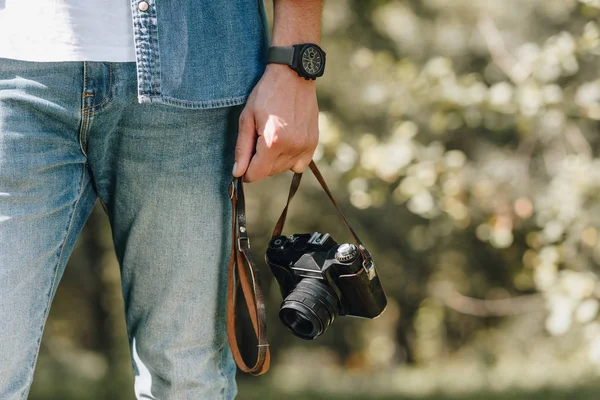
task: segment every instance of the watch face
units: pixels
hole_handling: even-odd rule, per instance
[[[317,75],[323,67],[323,59],[321,53],[314,47],[308,47],[303,52],[301,60],[303,69],[310,75]]]

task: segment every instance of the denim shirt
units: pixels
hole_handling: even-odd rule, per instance
[[[237,105],[245,102],[250,92],[264,71],[266,55],[269,40],[267,23],[263,0],[131,0],[136,56],[138,99],[139,103],[161,103],[187,108],[211,108]]]

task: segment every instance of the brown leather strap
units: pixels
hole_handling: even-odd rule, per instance
[[[285,222],[287,215],[288,209],[291,201],[297,191],[302,177],[302,173],[295,173],[293,177],[288,196],[288,199],[286,205],[281,214],[276,224],[273,232],[272,237],[275,237],[281,235]]]
[[[314,161],[310,162],[309,167],[319,183],[326,193],[337,210],[343,221],[347,229],[348,229],[364,260],[366,265],[370,264],[372,261],[372,257],[350,225],[333,196],[323,177]],[[290,188],[287,203],[276,225],[272,234],[272,238],[281,235],[286,219],[289,206],[292,199],[297,191],[303,173],[295,173]]]
[[[235,362],[241,371],[255,375],[261,375],[268,371],[270,363],[270,353],[268,345],[266,323],[267,325],[266,312],[262,290],[256,270],[256,265],[250,250],[250,245],[246,227],[245,205],[242,179],[234,179],[231,186],[232,214],[232,238],[231,257],[228,270],[227,328],[228,339]],[[237,341],[236,330],[236,295],[241,290],[249,313],[257,343],[257,359],[253,366],[248,366],[243,358]]]

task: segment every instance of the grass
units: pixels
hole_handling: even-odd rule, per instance
[[[518,391],[513,391],[497,393],[486,392],[474,393],[466,395],[457,395],[437,394],[420,397],[409,397],[400,395],[374,396],[363,394],[353,396],[345,394],[320,393],[308,391],[303,393],[284,393],[268,390],[263,387],[255,387],[251,384],[239,384],[239,393],[237,399],[242,400],[358,400],[475,400],[596,400],[600,399],[600,387],[580,387],[569,389],[548,389],[534,392]]]

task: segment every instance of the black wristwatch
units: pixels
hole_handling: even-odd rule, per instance
[[[287,47],[270,47],[268,55],[267,63],[275,63],[288,65],[302,77],[308,80],[314,80],[318,77],[322,76],[325,68],[326,54],[318,45],[311,43],[306,43]]]

